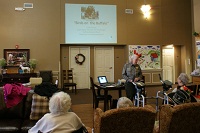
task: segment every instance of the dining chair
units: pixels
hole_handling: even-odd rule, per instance
[[[66,88],[70,89],[68,88],[71,87],[72,87],[72,94],[73,92],[73,87],[75,91],[75,95],[76,93],[76,88],[77,84],[75,82],[74,84],[73,77],[73,71],[71,70],[63,70],[63,74],[62,72],[63,78],[63,88],[62,86],[63,90]]]
[[[93,108],[96,108],[94,109],[98,108],[99,102],[100,101],[104,101],[105,97],[106,96],[99,94],[101,93],[96,93],[96,92],[93,79],[94,78],[90,77],[91,87],[91,88],[93,95]],[[111,108],[112,100],[112,96],[110,95],[108,95],[108,101],[106,102],[110,101],[110,106]]]

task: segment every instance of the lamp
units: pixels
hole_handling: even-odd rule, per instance
[[[151,7],[152,6],[148,5],[145,4],[141,6],[141,9],[143,13],[144,17],[144,18],[148,19],[150,16],[150,11]]]

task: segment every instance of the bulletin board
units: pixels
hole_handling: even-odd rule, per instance
[[[139,66],[140,64],[141,69],[160,69],[161,63],[160,59],[161,57],[160,45],[129,45],[129,59],[135,52],[137,52],[135,53],[142,54],[138,62]]]

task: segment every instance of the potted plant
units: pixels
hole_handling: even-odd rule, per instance
[[[6,60],[3,58],[1,58],[0,61],[0,67],[3,69],[6,65]]]
[[[3,68],[6,66],[6,60],[3,58],[1,58],[0,61],[0,71],[3,75],[4,74],[6,73],[6,69]]]
[[[35,69],[37,64],[37,60],[35,59],[29,59],[29,65],[30,67],[32,72],[34,72],[34,68]]]
[[[192,34],[196,37],[199,37],[199,33],[195,32]]]

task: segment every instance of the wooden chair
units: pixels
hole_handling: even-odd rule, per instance
[[[99,91],[99,93],[96,93],[95,87],[94,84],[92,76],[91,78],[90,76],[91,88],[93,95],[93,108],[96,108],[94,109],[98,108],[99,102],[100,101],[104,101],[105,98],[103,94],[102,96]],[[108,101],[110,101],[110,105],[111,107],[112,100],[112,96],[110,95],[108,95]]]
[[[74,71],[70,70],[65,71],[67,70],[63,70],[63,74],[62,72],[63,78],[63,88],[62,86],[63,90],[66,88],[72,87],[72,94],[73,92],[73,87],[75,91],[75,95],[76,93],[76,86],[77,84],[73,82],[73,72]]]

